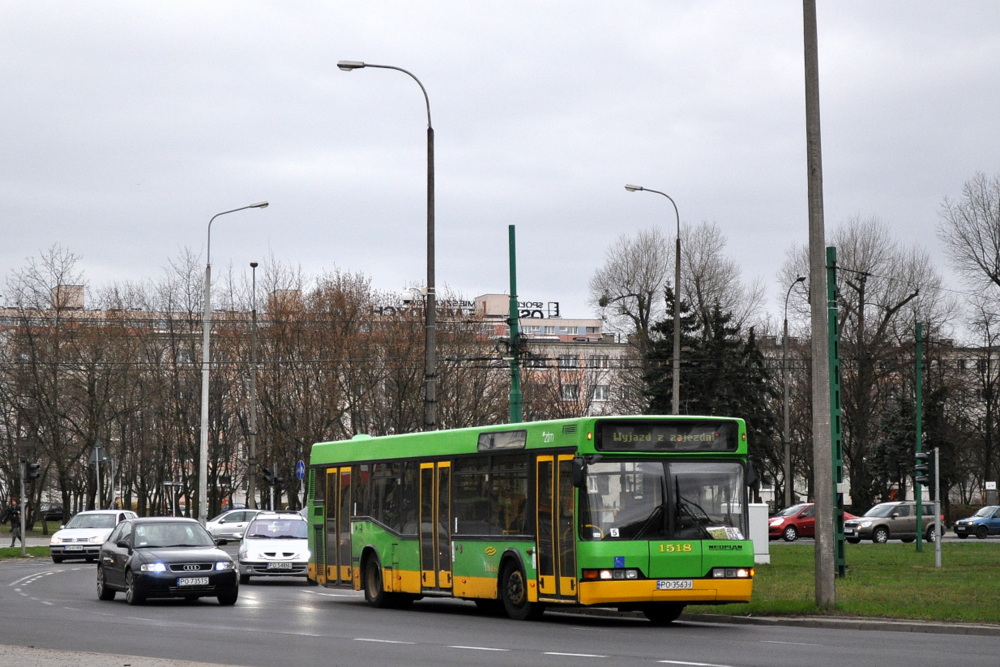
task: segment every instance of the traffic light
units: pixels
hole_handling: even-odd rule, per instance
[[[916,460],[914,475],[914,481],[919,484],[927,485],[931,484],[933,461],[929,452],[918,452],[915,454]]]
[[[280,486],[283,481],[272,468],[262,467],[265,483],[269,486]]]
[[[36,462],[26,463],[26,480],[34,480],[40,476],[39,468],[40,470],[40,463]]]

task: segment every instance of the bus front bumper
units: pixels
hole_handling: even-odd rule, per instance
[[[678,602],[688,604],[704,603],[708,604],[749,602],[751,597],[753,582],[751,578],[720,578],[714,579],[670,580],[594,581],[580,582],[578,598],[581,605],[607,605],[626,604],[638,602]]]

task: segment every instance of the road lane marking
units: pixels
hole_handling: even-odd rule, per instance
[[[446,647],[449,648],[467,650],[490,651],[497,652],[509,652],[509,649],[489,647],[475,646],[452,645]]]
[[[665,660],[660,660],[659,663],[664,664],[681,665],[693,667],[732,667],[728,665],[712,663],[692,662],[685,661]]]
[[[414,645],[415,642],[392,640],[379,639],[371,638],[354,638],[354,641],[370,642],[375,643],[395,644]]]
[[[592,654],[569,653],[563,652],[554,652],[551,651],[547,652],[543,652],[544,655],[548,655],[569,657],[590,658],[608,658],[608,655]]]

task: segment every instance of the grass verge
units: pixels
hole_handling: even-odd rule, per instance
[[[935,568],[934,544],[924,544],[923,553],[917,553],[913,544],[847,545],[845,559],[847,566],[847,576],[835,580],[836,606],[832,609],[821,609],[815,605],[815,550],[811,544],[780,545],[771,549],[771,564],[757,565],[752,602],[746,604],[715,606],[688,606],[689,612],[735,615],[775,616],[822,615],[871,617],[930,621],[997,624],[1000,620],[997,613],[997,601],[1000,597],[1000,542],[942,543],[942,568]]]

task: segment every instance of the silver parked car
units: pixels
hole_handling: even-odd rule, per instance
[[[904,542],[913,542],[917,536],[916,503],[912,500],[881,503],[871,508],[862,516],[855,517],[844,522],[844,530],[845,538],[848,542],[857,543],[864,539],[870,539],[876,543],[884,543],[891,539],[898,539]],[[924,503],[922,509],[922,526],[924,539],[932,543],[936,538],[936,528],[934,518],[933,504]]]
[[[234,509],[225,511],[206,522],[205,527],[215,540],[240,540],[247,527],[259,511],[254,509]]]

